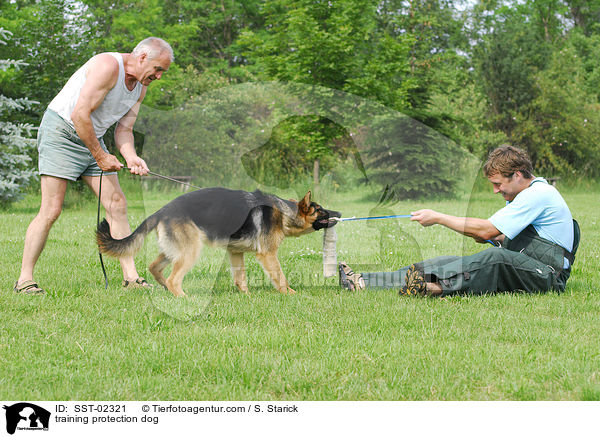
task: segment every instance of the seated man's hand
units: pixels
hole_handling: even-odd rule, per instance
[[[477,236],[473,236],[472,238],[478,243],[482,244],[486,244],[491,242],[494,246],[499,247],[501,247],[503,239],[504,239],[504,235],[503,235],[498,236],[498,237],[487,240]]]
[[[438,223],[437,218],[438,220],[439,213],[433,210],[428,209],[419,210],[411,213],[411,221],[417,221],[423,226],[427,227]]]

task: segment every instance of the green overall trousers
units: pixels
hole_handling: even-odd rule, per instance
[[[560,246],[539,236],[531,224],[512,240],[506,238],[503,247],[494,247],[469,256],[444,256],[425,260],[422,264],[427,282],[439,282],[443,290],[443,295],[462,294],[480,294],[509,291],[542,292],[553,290],[560,292],[564,290],[569,277],[580,237],[579,226],[574,219],[574,240],[573,251],[569,252]],[[393,272],[362,273],[366,286],[371,288],[400,289],[405,283],[405,277],[408,266]],[[564,258],[569,259],[569,267],[564,270]]]

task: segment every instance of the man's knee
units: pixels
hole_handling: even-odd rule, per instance
[[[119,191],[112,194],[107,210],[111,217],[119,219],[120,218],[126,218],[127,214],[127,202],[125,197],[122,191]]]
[[[47,227],[51,227],[54,223],[59,217],[62,211],[62,205],[56,204],[53,205],[49,205],[41,208],[39,212],[38,216],[43,220]]]

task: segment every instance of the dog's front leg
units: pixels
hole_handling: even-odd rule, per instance
[[[231,271],[234,283],[242,293],[249,294],[249,288],[248,290],[247,280],[244,263],[244,253],[235,253],[228,251],[230,259],[231,267]]]
[[[281,268],[276,252],[272,253],[257,253],[256,257],[266,273],[270,278],[273,284],[281,293],[288,294],[293,294],[297,292],[289,287],[287,280]]]

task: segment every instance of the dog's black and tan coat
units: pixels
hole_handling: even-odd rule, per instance
[[[185,194],[173,200],[148,218],[128,237],[118,240],[111,238],[109,223],[105,219],[98,227],[96,234],[97,242],[101,252],[114,257],[133,255],[139,251],[147,234],[156,228],[158,236],[159,255],[149,268],[154,278],[176,296],[185,296],[182,286],[183,277],[194,265],[204,244],[226,248],[230,258],[234,283],[243,293],[248,293],[248,289],[243,257],[245,252],[255,252],[258,260],[276,288],[283,293],[295,293],[288,284],[277,257],[277,251],[283,239],[289,236],[300,236],[320,229],[334,226],[337,222],[329,219],[340,216],[339,212],[324,209],[312,201],[310,192],[299,202],[283,199],[257,190],[253,192],[220,188],[207,188]],[[172,263],[172,271],[168,278],[163,277],[163,270]]]

